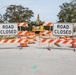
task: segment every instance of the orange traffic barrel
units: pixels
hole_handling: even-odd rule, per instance
[[[35,43],[34,40],[34,33],[33,32],[29,32],[28,37],[29,42],[27,43],[33,44],[31,43]]]
[[[23,36],[21,36],[21,39],[25,41],[21,43],[20,44],[21,47],[24,47],[29,46],[27,45],[28,41],[27,37]]]
[[[34,38],[29,38],[29,42],[30,44],[35,43],[34,40]]]

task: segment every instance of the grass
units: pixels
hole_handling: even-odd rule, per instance
[[[18,36],[10,36],[6,37],[8,36],[2,36],[4,37],[0,37],[0,40],[6,39],[10,40],[8,39],[14,39]]]

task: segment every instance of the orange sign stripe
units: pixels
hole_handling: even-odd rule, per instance
[[[48,41],[48,43],[52,43],[54,40],[53,41],[52,39]]]
[[[53,31],[48,31],[47,34],[49,34]]]
[[[3,43],[7,43],[8,41],[6,38]]]
[[[19,43],[23,40],[21,39],[17,41],[19,42],[17,43]]]
[[[19,31],[18,34],[21,34],[22,32],[23,31]]]
[[[43,39],[42,42],[44,42],[48,39]]]
[[[66,40],[62,43],[65,44],[70,40]]]
[[[71,40],[73,41],[69,44],[74,44],[76,41],[76,40]]]
[[[30,34],[28,32],[28,31],[23,34],[25,35]]]
[[[23,22],[25,23],[21,26],[25,26],[29,23],[25,22]]]
[[[15,40],[13,38],[12,41],[9,43],[13,43]]]
[[[26,42],[28,42],[28,40],[23,41]]]
[[[30,33],[28,32],[27,30],[26,34]]]
[[[62,41],[60,39],[56,41],[56,45],[57,44]]]
[[[53,22],[49,22],[46,26],[50,26],[52,23]]]

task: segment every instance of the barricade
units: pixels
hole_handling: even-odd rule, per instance
[[[67,48],[68,49],[68,48],[71,48],[72,49],[72,48],[74,49],[74,47],[71,46],[76,44],[76,40],[72,40],[71,38],[70,40],[66,40],[66,39],[42,39],[42,41],[40,42],[48,44],[49,42],[50,46],[48,47],[50,51],[51,48],[59,48],[60,47],[60,48]],[[54,46],[52,47],[52,45]],[[46,42],[47,42],[47,43]],[[53,44],[54,44],[54,45]]]
[[[21,31],[21,27],[20,30],[18,33],[18,37],[23,40],[26,39],[26,42],[20,43],[20,46],[23,47],[27,47],[28,45],[27,46],[28,40],[28,38],[27,37],[29,32],[27,31]],[[18,26],[23,26],[24,27],[28,26],[28,22],[22,22],[24,23],[18,22]]]
[[[18,26],[24,26],[22,27],[28,26],[28,22],[18,22]]]
[[[49,30],[45,30],[41,33],[45,35],[49,35],[50,38],[50,34],[52,34],[51,26],[53,26],[53,23],[51,22],[43,22],[43,26],[48,26],[49,28]]]
[[[59,48],[63,49],[64,48],[71,49],[75,50],[76,42],[76,40],[73,40],[72,37],[68,36],[60,36],[53,39],[52,40],[50,34],[52,34],[51,28],[50,30],[42,32],[45,34],[48,34],[50,36],[47,38],[43,36],[41,42],[44,43],[48,44],[47,50],[48,48],[50,51],[51,48]],[[52,23],[48,23],[48,24],[45,25],[47,26],[52,26],[53,24]],[[52,47],[52,46],[53,46],[54,47]]]
[[[26,40],[26,41],[22,43],[20,43],[20,46],[23,47],[27,47],[28,45],[27,46],[28,42],[27,34],[28,36],[28,31],[24,31],[20,34],[18,34],[22,37],[19,37],[23,40],[27,39]]]
[[[50,34],[51,32],[51,30],[47,31],[49,30],[43,30],[45,31],[40,31],[39,36],[39,38],[43,38],[43,34],[45,37],[46,34]],[[45,26],[50,26],[48,27],[52,26],[52,22],[43,22],[42,25]]]
[[[17,38],[15,39],[6,39],[0,40],[0,44],[5,43],[22,43],[27,42],[28,44],[28,40],[27,39],[23,39]]]
[[[2,39],[0,40],[0,44],[4,44],[4,43],[12,43],[13,44],[13,43],[17,43],[21,45],[19,47],[25,47],[28,46],[27,44],[28,44],[28,39],[27,39],[28,31],[21,31],[22,30],[18,31],[18,34],[17,35],[15,35],[15,38],[12,39],[9,39],[9,38],[8,39]],[[23,23],[21,23],[20,22],[17,24],[18,26],[24,26],[24,27],[28,25],[28,22],[23,22]],[[11,36],[11,35],[8,35],[8,36]],[[9,24],[9,25],[11,25]],[[14,35],[13,36],[14,36]]]

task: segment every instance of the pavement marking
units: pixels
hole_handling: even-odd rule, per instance
[[[32,69],[35,70],[37,69],[37,66],[35,64]],[[41,57],[43,55],[41,54],[37,57]],[[44,52],[44,50],[41,51]]]
[[[34,70],[38,68],[37,67],[35,64],[33,67]]]
[[[41,57],[42,55],[41,54],[37,57]]]

